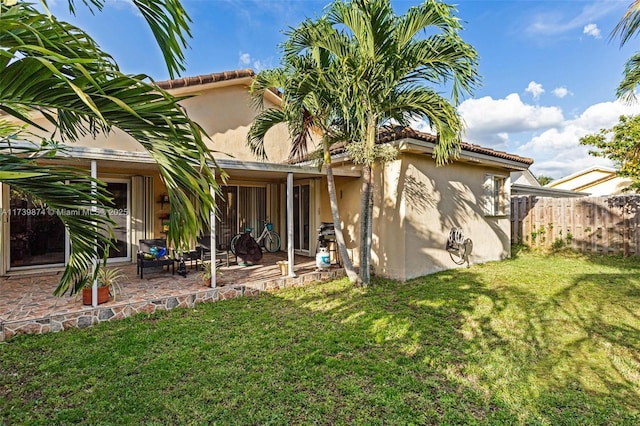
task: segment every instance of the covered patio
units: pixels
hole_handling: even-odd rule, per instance
[[[140,313],[152,313],[158,310],[166,310],[178,307],[194,307],[197,303],[212,302],[242,296],[254,296],[261,292],[313,282],[332,279],[343,275],[343,270],[334,265],[327,271],[316,271],[314,258],[296,255],[293,267],[294,276],[283,276],[277,262],[288,258],[286,252],[265,253],[260,263],[252,266],[240,266],[235,263],[218,268],[216,287],[212,288],[204,285],[200,271],[187,265],[187,276],[183,277],[165,270],[149,270],[141,280],[136,273],[136,265],[129,263],[111,266],[120,268],[126,277],[122,282],[122,294],[96,307],[82,305],[82,297],[71,296],[57,297],[52,295],[61,271],[2,277],[2,296],[0,300],[0,342],[20,334],[43,333],[71,328],[84,328],[99,322],[120,319]]]

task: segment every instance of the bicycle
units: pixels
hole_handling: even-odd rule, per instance
[[[265,219],[263,229],[261,235],[255,241],[268,252],[273,253],[279,251],[281,246],[281,237],[277,232],[273,230],[273,224],[266,220]],[[235,256],[236,253],[235,246],[238,240],[243,233],[237,233],[231,240],[230,245],[230,249]],[[252,232],[254,228],[245,228],[245,232]]]

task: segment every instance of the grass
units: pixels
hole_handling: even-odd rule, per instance
[[[404,283],[378,279],[370,289],[354,288],[344,280],[200,306],[193,310],[176,310],[114,322],[88,329],[36,336],[22,336],[0,346],[0,412],[3,424],[201,424],[205,423],[238,424],[363,424],[639,424],[640,415],[640,261],[633,259],[519,253],[514,259],[445,272]]]

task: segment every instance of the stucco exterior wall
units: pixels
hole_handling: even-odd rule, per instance
[[[202,126],[211,139],[207,144],[214,152],[215,158],[230,158],[237,160],[257,161],[257,159],[246,145],[246,137],[253,120],[259,112],[252,106],[247,87],[234,85],[215,89],[185,100],[181,103],[187,110],[190,117]],[[265,139],[265,148],[269,162],[281,162],[287,159],[290,145],[287,127],[280,125],[270,130]],[[265,109],[274,105],[265,99]]]
[[[335,177],[336,192],[343,233],[347,250],[352,261],[357,265],[359,253],[358,249],[359,243],[360,191],[362,185],[361,180],[357,178]],[[320,221],[325,222],[333,222],[327,185],[326,176],[319,181],[320,201]]]
[[[617,176],[612,179],[595,185],[585,187],[583,191],[588,193],[592,196],[604,196],[624,194],[624,189],[631,185],[634,182],[628,178],[617,177]]]
[[[252,122],[259,112],[251,104],[247,85],[232,85],[207,89],[181,102],[188,112],[189,117],[201,125],[210,139],[206,141],[208,147],[213,151],[216,158],[224,158],[238,160],[259,161],[246,145],[246,137]],[[113,129],[107,136],[99,135],[95,138],[88,135],[80,139],[74,146],[98,148],[104,148],[134,152],[145,152],[144,148],[136,141],[118,129]],[[280,125],[270,130],[265,139],[265,148],[269,161],[278,163],[287,159],[290,146],[287,127]],[[36,117],[35,121],[47,128],[52,128],[45,119]],[[30,130],[45,137],[50,136],[34,129]],[[265,100],[265,109],[273,105],[269,100]]]
[[[509,183],[509,170],[468,164],[460,162],[437,168],[432,158],[422,155],[402,154],[397,160],[375,168],[372,250],[372,263],[376,274],[400,280],[406,280],[442,270],[458,267],[451,259],[445,247],[449,231],[453,226],[461,227],[467,237],[472,239],[474,245],[470,260],[471,264],[503,259],[510,255],[510,224],[508,215],[493,217],[484,215],[484,182],[486,173],[507,177],[507,198]],[[348,247],[353,254],[354,264],[358,264],[360,193],[361,180],[357,179],[342,179],[337,182],[338,199]],[[325,201],[321,216],[322,220],[330,220],[328,197],[325,189],[322,196]]]
[[[437,168],[432,158],[422,155],[402,154],[397,160],[374,168],[374,217],[372,241],[372,264],[376,274],[400,280],[405,280],[456,267],[445,248],[449,230],[454,226],[463,228],[465,236],[473,240],[473,250],[470,257],[470,263],[480,263],[507,258],[510,254],[510,226],[509,215],[491,217],[484,214],[484,182],[486,174],[500,175],[507,178],[507,198],[509,185],[509,170],[475,165],[459,162]],[[360,195],[361,179],[337,178],[336,182],[338,202],[348,250],[357,267],[359,258]],[[321,221],[332,221],[326,183],[323,178]]]

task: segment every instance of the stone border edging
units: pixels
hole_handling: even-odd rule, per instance
[[[0,321],[0,342],[6,341],[18,335],[25,334],[39,334],[51,332],[56,332],[72,328],[86,328],[101,322],[118,320],[141,313],[151,314],[159,310],[170,310],[176,308],[192,308],[201,303],[210,303],[245,296],[256,296],[263,292],[298,286],[302,286],[315,282],[322,282],[344,277],[345,273],[344,268],[326,271],[317,271],[293,277],[284,277],[257,282],[206,289],[185,295],[175,296],[169,296],[157,299],[131,303],[127,302],[120,305],[79,310],[74,312],[55,314],[40,318],[26,320]]]

